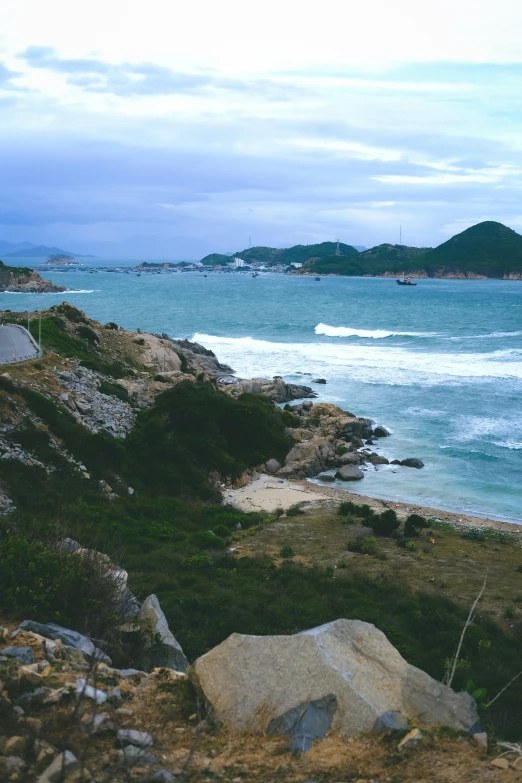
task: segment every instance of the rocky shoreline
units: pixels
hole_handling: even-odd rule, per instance
[[[19,293],[58,293],[66,291],[66,287],[54,285],[51,281],[45,280],[34,270],[22,268],[18,268],[6,266],[0,260],[0,293],[4,292]]]

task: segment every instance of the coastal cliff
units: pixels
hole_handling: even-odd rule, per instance
[[[53,285],[50,281],[45,280],[34,270],[23,267],[13,267],[7,266],[0,260],[0,292],[41,293],[57,293],[66,291],[65,287]]]
[[[286,384],[283,379],[240,379],[209,350],[195,343],[99,323],[65,302],[41,313],[43,357],[13,365],[0,375],[0,562],[0,773],[21,780],[58,780],[62,763],[73,781],[83,763],[90,780],[206,780],[210,771],[218,778],[237,777],[267,783],[266,764],[281,779],[386,779],[392,762],[406,781],[440,780],[439,751],[478,781],[488,781],[496,755],[495,737],[515,742],[522,729],[519,680],[493,699],[518,672],[521,635],[519,608],[520,535],[509,532],[469,528],[417,513],[401,514],[397,505],[351,495],[315,497],[293,480],[325,470],[349,482],[379,465],[378,440],[389,436],[384,427],[337,407],[305,397],[312,389]],[[272,484],[296,500],[254,511],[232,505],[234,491],[247,497],[259,471],[269,492]],[[480,611],[464,639],[451,690],[443,683],[486,568],[489,576]],[[245,736],[226,723],[236,704],[249,706],[258,734]],[[262,678],[264,711],[255,702],[266,649],[279,664],[285,690],[269,666]],[[342,656],[352,656],[358,666],[356,688],[345,687]],[[314,668],[314,693],[301,666]],[[488,738],[475,724],[478,705]],[[302,730],[302,712],[314,727]]]

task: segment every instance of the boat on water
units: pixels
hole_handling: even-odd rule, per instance
[[[315,277],[315,281],[320,281],[321,278],[319,277]]]
[[[401,278],[396,280],[397,284],[399,285],[412,286],[416,286],[417,284],[410,279],[412,278],[405,277],[404,272]]]

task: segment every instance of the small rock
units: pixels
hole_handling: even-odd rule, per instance
[[[3,766],[9,777],[14,775],[18,776],[18,774],[22,772],[27,765],[25,761],[18,756],[12,755],[0,760],[3,761]],[[12,778],[17,780],[17,777]],[[1,766],[0,769],[1,772]]]
[[[277,472],[282,467],[278,460],[274,458],[268,460],[265,464],[266,469],[268,472],[273,474]]]
[[[504,757],[500,757],[491,761],[491,766],[501,769],[505,770],[509,769],[509,764],[508,760]]]
[[[33,745],[33,753],[36,758],[36,760],[39,765],[43,765],[44,762],[50,763],[57,752],[53,746],[49,743],[44,740],[36,739]]]
[[[48,706],[60,703],[71,696],[71,693],[68,687],[63,687],[56,689],[45,695],[41,702],[44,706]]]
[[[150,747],[153,743],[153,739],[151,735],[145,732],[131,729],[120,729],[117,734],[117,740],[120,746],[133,745],[142,749]]]
[[[8,740],[5,746],[4,751],[4,755],[18,755],[23,753],[25,748],[25,738],[22,736],[11,736]]]
[[[36,685],[40,685],[43,681],[43,676],[31,668],[33,666],[38,666],[38,664],[32,664],[32,665],[20,667],[18,674],[20,679],[30,684]]]
[[[384,427],[382,425],[378,425],[374,430],[373,435],[378,438],[387,437],[390,435],[389,431]]]
[[[325,384],[327,383],[326,379],[322,378],[317,378],[313,380],[312,379],[312,383],[319,384]]]
[[[80,767],[80,763],[71,751],[66,750],[64,753],[56,757],[50,765],[38,779],[37,783],[57,783],[70,778]]]
[[[140,679],[148,677],[148,675],[146,672],[132,668],[127,668],[129,669],[124,669],[120,670],[116,669],[113,671],[122,678],[131,678],[136,677]]]
[[[112,731],[116,731],[116,727],[113,721],[111,721],[109,713],[104,712],[93,715],[89,714],[83,715],[82,723],[90,734],[101,733],[108,733]]]
[[[397,747],[399,751],[403,750],[414,745],[422,739],[423,735],[419,729],[413,729],[400,741]]]
[[[128,745],[119,751],[119,758],[121,762],[127,766],[133,766],[137,764],[152,764],[156,763],[156,757],[142,749],[133,745]]]
[[[318,474],[317,479],[322,481],[325,482],[334,482],[336,477],[330,474]]]
[[[185,732],[187,730],[183,727],[178,727],[173,730],[177,733],[181,733],[180,734]]]
[[[33,651],[31,647],[20,647],[10,646],[0,650],[1,654],[10,658],[14,658],[23,664],[30,664],[34,663],[34,656]]]
[[[87,684],[85,678],[79,678],[76,682],[76,693],[95,700],[96,704],[100,705],[106,701],[107,696],[102,690],[96,689],[91,686]]]
[[[121,707],[115,710],[116,714],[122,717],[130,717],[134,714],[133,710],[123,707]]]
[[[487,732],[481,732],[479,733],[474,733],[472,736],[474,741],[480,746],[487,750],[488,744],[488,736]]]

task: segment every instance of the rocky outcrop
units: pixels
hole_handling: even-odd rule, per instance
[[[145,664],[148,669],[152,669],[156,667],[165,667],[181,672],[185,672],[189,665],[181,647],[170,631],[167,621],[156,596],[152,593],[143,603],[139,612],[138,621],[146,638],[146,648],[144,654]]]
[[[67,290],[62,286],[57,286],[46,280],[43,280],[39,274],[35,271],[30,269],[17,268],[6,266],[0,261],[0,292],[6,291],[10,292],[31,293],[58,293]]]
[[[299,399],[317,397],[316,393],[308,386],[286,383],[281,377],[275,376],[272,380],[264,378],[242,379],[238,379],[231,377],[222,378],[218,382],[218,388],[228,393],[233,396],[238,396],[243,393],[263,395],[276,403],[283,403],[293,401]]]
[[[424,467],[424,463],[420,459],[416,458],[409,458],[402,460],[394,460],[390,463],[393,464],[413,468],[420,469]]]
[[[347,737],[378,729],[389,719],[418,721],[426,725],[440,724],[468,732],[478,731],[478,719],[475,701],[466,693],[458,694],[407,662],[376,626],[356,620],[340,620],[291,636],[252,636],[233,634],[224,642],[196,661],[189,672],[214,709],[216,717],[234,730],[264,733],[292,712],[303,713],[310,703],[321,701],[330,714],[328,727]]]
[[[33,621],[25,620],[19,626],[20,630],[29,631],[47,639],[54,640],[60,640],[65,645],[78,650],[88,657],[98,661],[110,664],[111,660],[105,653],[94,645],[92,641],[82,634],[76,631],[71,630],[53,623],[44,624]]]
[[[336,472],[335,477],[341,480],[346,481],[356,481],[360,480],[364,478],[364,472],[357,467],[347,465],[342,467]]]

